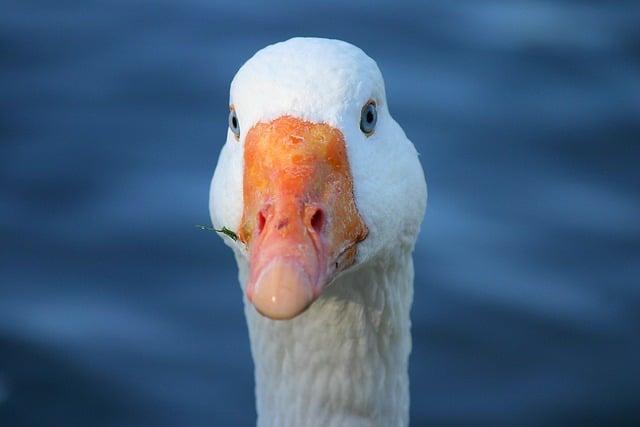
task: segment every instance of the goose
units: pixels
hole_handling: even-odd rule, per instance
[[[295,38],[262,48],[241,67],[231,82],[229,128],[211,181],[209,206],[212,223],[234,254],[237,263],[255,371],[255,394],[258,426],[401,426],[409,423],[409,392],[408,361],[411,349],[410,319],[414,274],[412,254],[426,208],[427,192],[425,177],[415,148],[388,111],[383,78],[377,64],[359,48],[343,41],[318,38]]]

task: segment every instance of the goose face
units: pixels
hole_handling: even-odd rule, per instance
[[[338,275],[402,245],[413,245],[426,205],[426,185],[415,149],[388,112],[382,77],[376,64],[359,49],[347,43],[334,40],[297,38],[264,48],[240,68],[231,85],[230,104],[230,126],[211,185],[210,208],[213,225],[237,231],[238,241],[223,237],[241,258],[249,261],[249,277],[244,289],[247,297],[261,314],[274,319],[290,319],[304,311]]]

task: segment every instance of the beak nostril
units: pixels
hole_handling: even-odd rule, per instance
[[[317,208],[310,220],[311,227],[313,228],[316,233],[321,233],[324,226],[324,220],[325,222],[323,210],[319,208]]]
[[[258,234],[261,234],[265,226],[266,220],[266,219],[262,211],[258,213],[257,224],[257,228]]]

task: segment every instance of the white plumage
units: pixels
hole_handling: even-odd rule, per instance
[[[426,182],[414,147],[388,112],[382,75],[374,61],[358,48],[342,41],[310,38],[295,38],[264,48],[244,64],[231,83],[230,103],[237,114],[240,132],[238,139],[230,129],[211,184],[210,211],[214,227],[244,231],[243,215],[247,209],[246,164],[245,139],[249,131],[261,123],[270,123],[281,117],[292,117],[306,122],[326,124],[343,135],[353,188],[353,201],[369,233],[356,241],[352,267],[329,274],[320,294],[307,310],[289,320],[272,320],[258,313],[245,293],[245,308],[255,366],[258,426],[398,426],[408,424],[409,401],[407,364],[411,346],[409,314],[413,295],[413,265],[411,255],[426,207]],[[252,240],[234,241],[224,235],[224,241],[235,251],[241,286],[246,293],[251,273]],[[378,115],[374,133],[367,135],[359,128],[363,108],[370,100],[375,103]],[[319,202],[328,228],[339,222],[330,207]],[[317,225],[318,235],[329,232]],[[266,215],[267,228],[271,217]]]

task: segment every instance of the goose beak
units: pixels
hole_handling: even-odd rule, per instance
[[[340,131],[326,124],[310,122],[288,116],[283,116],[267,123],[258,123],[249,130],[245,139],[243,189],[244,210],[238,233],[240,240],[245,243],[249,251],[250,271],[246,295],[260,313],[272,319],[291,319],[306,310],[338,273],[354,263],[357,243],[365,239],[368,231],[356,207],[353,194],[353,183],[343,135]]]

